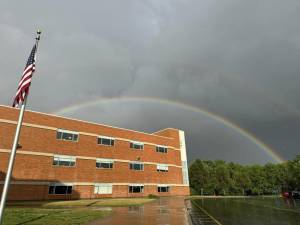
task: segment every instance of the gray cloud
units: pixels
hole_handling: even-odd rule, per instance
[[[237,0],[221,1],[173,0],[166,1],[150,0],[67,2],[56,1],[40,2],[30,0],[25,2],[5,1],[0,2],[0,62],[2,70],[0,77],[0,104],[10,104],[27,56],[33,43],[33,35],[36,28],[40,27],[43,32],[38,54],[37,72],[31,88],[29,108],[45,112],[51,112],[65,106],[101,97],[134,96],[147,96],[175,100],[206,109],[230,120],[246,129],[280,152],[285,158],[291,158],[298,153],[297,135],[300,131],[298,89],[300,65],[298,62],[300,49],[299,13],[300,3],[294,0],[281,1],[277,0],[243,1]],[[254,162],[264,162],[272,160],[255,145],[235,132],[209,119],[182,109],[175,109],[170,106],[140,103],[115,104],[111,103],[75,112],[69,116],[151,132],[167,126],[177,127],[186,130],[189,149],[190,161],[196,157],[208,159],[221,158],[245,163]],[[112,111],[121,105],[121,110]]]

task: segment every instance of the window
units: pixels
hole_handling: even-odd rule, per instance
[[[142,193],[144,189],[144,185],[129,185],[129,193]]]
[[[59,129],[57,130],[57,134],[56,138],[59,140],[64,140],[77,142],[78,141],[79,133],[77,132],[65,130]]]
[[[72,156],[62,156],[56,155],[55,157],[54,155],[53,161],[53,165],[58,166],[62,166],[71,167],[75,166],[76,160],[76,158]]]
[[[130,142],[130,148],[139,150],[143,150],[144,146],[144,144],[140,142]]]
[[[168,166],[166,165],[161,164],[157,164],[157,171],[160,172],[168,172]]]
[[[161,146],[156,146],[156,152],[163,153],[167,153],[167,147]]]
[[[133,170],[144,170],[144,166],[143,163],[137,162],[131,162],[130,165],[130,169]]]
[[[96,167],[99,168],[108,169],[112,169],[113,167],[113,165],[114,161],[110,159],[96,159]]]
[[[104,183],[98,183],[100,184],[95,184],[94,189],[94,194],[112,194],[112,184]]]
[[[105,137],[98,137],[98,141],[97,141],[99,145],[114,146],[114,140],[113,138]]]
[[[169,192],[170,187],[166,185],[158,185],[157,190],[159,192]]]
[[[49,194],[72,194],[72,185],[64,184],[50,184],[49,187]]]

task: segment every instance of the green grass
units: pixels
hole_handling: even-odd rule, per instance
[[[128,206],[141,205],[155,200],[156,199],[144,198],[112,198],[110,199],[103,199],[58,201],[20,201],[8,202],[5,212],[3,225],[73,225],[78,225],[106,216],[112,212],[101,208],[102,207]]]
[[[15,207],[11,208],[9,207],[5,209],[4,221],[3,225],[47,225],[45,224],[52,225],[77,225],[85,223],[89,221],[104,217],[110,213],[109,211],[104,211],[88,209],[85,208],[81,209],[56,209],[34,208],[17,208]]]

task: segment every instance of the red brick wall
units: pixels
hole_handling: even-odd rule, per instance
[[[77,158],[75,167],[52,166],[53,159],[52,154],[80,156],[85,157],[118,159],[136,161],[139,157],[139,161],[144,162],[170,164],[181,166],[181,161],[179,147],[179,132],[175,129],[168,129],[158,132],[154,135],[132,131],[63,118],[32,112],[26,112],[24,120],[25,124],[22,128],[19,142],[22,147],[17,153],[13,175],[13,181],[42,182],[67,182],[72,183],[76,182],[99,183],[127,183],[182,184],[182,172],[180,167],[169,166],[169,172],[156,172],[156,164],[144,164],[144,171],[139,171],[129,170],[129,162],[121,162],[115,161],[113,169],[98,169],[95,165],[95,159],[85,159]],[[189,188],[181,186],[171,187],[171,193],[157,193],[157,187],[146,185],[143,193],[137,194],[128,193],[128,185],[113,186],[113,194],[104,196],[100,195],[94,195],[94,187],[91,185],[74,185],[74,194],[65,196],[59,195],[48,195],[48,185],[15,185],[11,189],[9,197],[11,199],[29,200],[30,199],[56,199],[61,198],[66,199],[75,198],[114,197],[118,197],[147,196],[148,194],[165,195],[189,195]],[[18,110],[12,108],[0,106],[0,181],[4,179],[4,174],[7,168],[8,156],[7,150],[11,148],[16,126],[9,121],[2,121],[7,120],[17,121]],[[97,135],[101,135],[151,143],[159,145],[171,146],[176,149],[168,148],[168,154],[157,153],[154,145],[145,144],[143,150],[134,150],[129,148],[129,141],[123,140],[115,140],[115,146],[108,146],[98,145],[96,136],[80,134],[78,142],[73,142],[58,140],[56,138],[56,128],[68,129],[73,131],[91,133]],[[49,128],[38,128],[26,123],[42,126],[46,126]],[[40,152],[50,154],[49,156],[38,155]]]

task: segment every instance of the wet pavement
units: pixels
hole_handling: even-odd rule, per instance
[[[108,217],[97,220],[91,222],[86,224],[87,225],[136,225],[189,225],[188,220],[188,215],[186,210],[184,197],[163,197],[165,198],[160,198],[152,202],[145,204],[141,206],[117,207],[112,207],[112,214]]]

